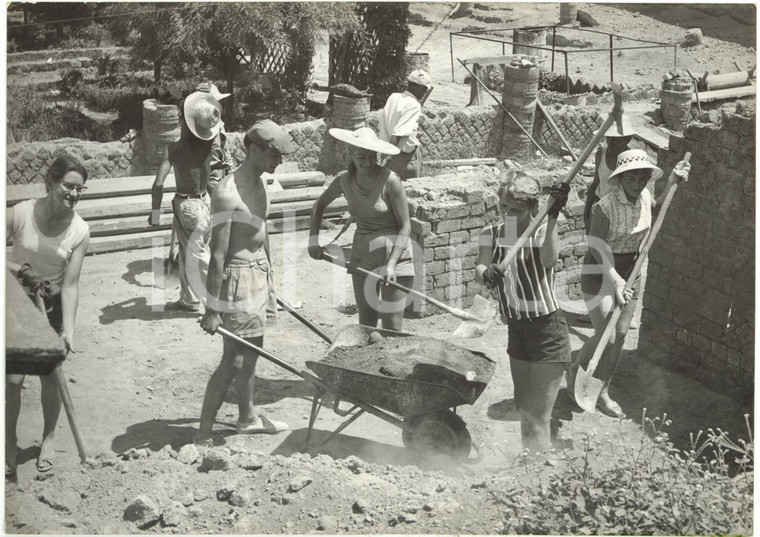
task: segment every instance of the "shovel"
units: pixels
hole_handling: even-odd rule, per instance
[[[471,314],[484,320],[483,321],[465,320],[457,327],[453,333],[453,337],[472,338],[481,337],[489,329],[493,322],[493,319],[497,312],[492,302],[480,295],[475,295],[471,310]]]
[[[613,82],[611,86],[613,90],[614,104],[613,108],[601,127],[594,136],[563,181],[563,183],[569,183],[576,175],[595,148],[603,138],[607,130],[611,127],[613,122],[617,123],[618,132],[623,133],[621,120],[622,110],[622,86]],[[550,197],[548,203],[542,207],[518,240],[510,250],[501,264],[502,271],[505,272],[509,266],[515,259],[521,248],[525,246],[528,241],[540,225],[555,201],[554,197]]]
[[[446,311],[463,320],[486,324],[486,320],[464,311],[450,306],[433,298],[413,289],[410,289],[395,282],[385,282],[383,277],[378,274],[356,266],[352,265],[347,261],[343,264],[338,262],[336,258],[330,254],[323,251],[322,258],[336,265],[344,267],[350,273],[356,273],[382,281],[388,285],[424,300]]]
[[[591,412],[595,411],[598,398],[607,380],[596,379],[593,375],[600,361],[609,340],[616,327],[617,322],[622,312],[622,306],[618,305],[610,315],[605,329],[586,370],[579,366],[577,372],[574,387],[574,393],[576,402],[584,411]],[[648,255],[650,249],[661,227],[670,204],[679,184],[673,184],[667,193],[656,220],[639,254],[625,286],[626,291],[631,289]],[[687,152],[682,160],[689,161],[692,153]]]

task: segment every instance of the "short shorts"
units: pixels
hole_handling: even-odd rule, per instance
[[[592,297],[601,294],[614,294],[614,289],[612,283],[606,280],[601,272],[601,267],[591,253],[587,252],[584,258],[581,276],[581,291],[587,296]],[[638,253],[627,253],[623,254],[613,254],[614,258],[615,269],[621,277],[627,280],[632,271],[634,265],[638,256]],[[641,273],[636,279],[633,289],[634,291],[634,296],[632,300],[637,300],[640,293],[641,277]]]
[[[63,328],[62,325],[62,303],[61,294],[55,294],[49,297],[43,299],[49,324],[59,336],[62,335]],[[28,295],[31,301],[36,304],[34,295]]]
[[[561,309],[554,312],[534,319],[508,320],[508,339],[507,354],[513,359],[530,362],[552,362],[569,363],[571,359],[571,349],[567,322]]]
[[[371,271],[380,268],[385,267],[393,249],[393,243],[392,236],[385,233],[367,233],[356,231],[354,237],[351,249],[350,264]],[[415,276],[411,241],[409,240],[396,265],[396,276]]]
[[[225,266],[220,299],[227,302],[221,305],[220,312],[223,327],[241,338],[263,337],[265,331],[267,315],[267,306],[270,300],[269,277],[269,262],[262,247],[254,260],[232,260]]]

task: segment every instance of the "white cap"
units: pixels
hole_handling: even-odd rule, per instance
[[[411,82],[428,88],[432,86],[432,81],[428,73],[421,69],[416,69],[409,74],[407,78],[408,82]]]

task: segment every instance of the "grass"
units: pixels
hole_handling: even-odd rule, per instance
[[[580,440],[581,450],[562,449],[553,454],[555,467],[551,473],[536,465],[526,465],[524,474],[520,476],[521,487],[491,493],[503,519],[502,532],[506,534],[705,535],[751,535],[753,530],[753,479],[754,447],[749,419],[744,415],[750,440],[734,442],[725,431],[718,429],[692,435],[690,449],[684,451],[674,448],[664,429],[672,423],[666,417],[649,419],[645,409],[642,418],[643,428],[638,445],[631,445],[622,436],[587,434]]]

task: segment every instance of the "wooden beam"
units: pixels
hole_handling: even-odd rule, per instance
[[[504,65],[509,63],[514,60],[519,60],[523,55],[503,55],[501,56],[496,56],[478,57],[468,58],[462,61],[468,64],[478,64],[482,66],[491,65]]]
[[[756,86],[753,84],[747,86],[703,92],[700,93],[699,98],[702,103],[720,100],[734,99],[742,97],[754,96],[756,93]],[[692,102],[696,102],[696,96],[692,96]]]
[[[561,131],[551,115],[540,100],[541,99],[536,99],[537,107],[548,122],[552,128],[558,135],[562,143],[569,152],[572,159],[576,162],[577,158],[575,153],[567,140]]]

